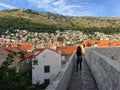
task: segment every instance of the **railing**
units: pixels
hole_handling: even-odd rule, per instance
[[[55,78],[45,90],[66,90],[68,86],[69,82],[71,78],[73,68],[75,59],[76,58],[75,55],[75,51],[70,57],[68,61],[68,63],[67,61],[65,65],[61,70],[61,71],[57,74]]]

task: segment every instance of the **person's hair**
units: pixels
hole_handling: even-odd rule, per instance
[[[77,56],[83,55],[82,54],[82,50],[80,46],[78,46],[77,49]]]
[[[85,44],[83,44],[83,47],[85,47]]]

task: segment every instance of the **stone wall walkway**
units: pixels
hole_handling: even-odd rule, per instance
[[[82,63],[82,71],[80,71],[76,72],[76,68],[74,65],[73,73],[72,74],[71,81],[69,83],[68,90],[98,90],[98,89],[95,82],[93,77],[90,71],[88,66],[84,60]]]

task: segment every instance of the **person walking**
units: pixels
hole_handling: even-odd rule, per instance
[[[77,63],[76,72],[78,72],[78,70],[82,70],[82,60],[83,60],[82,56],[83,56],[82,52],[82,48],[79,46],[78,45],[76,53],[77,57]]]

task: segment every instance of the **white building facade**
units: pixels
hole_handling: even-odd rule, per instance
[[[33,69],[32,70],[32,83],[34,84],[38,84],[49,83],[57,74],[61,69],[61,54],[60,54],[53,50],[47,48],[42,51],[43,52],[38,53],[38,56],[37,54],[36,58],[38,62],[38,63],[39,64],[35,65],[32,64]]]

